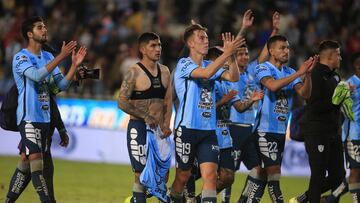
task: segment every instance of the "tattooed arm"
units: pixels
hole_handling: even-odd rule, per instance
[[[138,118],[144,119],[145,123],[149,124],[150,125],[155,125],[156,123],[155,118],[149,115],[149,112],[144,111],[145,108],[135,107],[130,101],[130,97],[135,87],[136,77],[137,79],[138,73],[138,72],[135,67],[132,67],[126,74],[122,83],[120,90],[118,102],[118,107],[125,112],[129,114]]]
[[[243,102],[239,101],[241,100],[236,101],[233,105],[238,112],[240,112],[240,113],[245,111],[253,105],[254,103],[255,102],[262,99],[264,95],[264,92],[260,90],[261,91],[254,91],[252,95],[251,99],[247,100]]]

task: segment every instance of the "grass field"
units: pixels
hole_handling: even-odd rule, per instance
[[[60,160],[55,160],[55,176],[54,181],[56,198],[58,203],[122,203],[126,197],[130,195],[131,191],[133,178],[130,166],[124,165],[117,165],[92,163],[76,162]],[[0,156],[0,202],[4,202],[8,187],[9,182],[17,162],[18,157],[8,157]],[[304,191],[307,187],[308,179],[301,177],[282,177],[281,182],[281,186],[286,203],[292,197]],[[27,188],[17,202],[22,203],[34,203],[39,202],[37,195],[34,190],[32,184],[29,184]],[[238,173],[233,187],[233,198],[231,202],[235,202],[243,186],[245,175]],[[341,202],[346,203],[352,202],[349,193],[342,198]],[[262,202],[265,203],[271,202],[266,190]],[[174,172],[172,170],[169,182],[172,184]],[[153,203],[158,202],[155,198],[151,198],[148,202]],[[200,191],[200,181],[197,185],[197,191]]]

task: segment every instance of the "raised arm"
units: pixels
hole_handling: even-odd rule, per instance
[[[245,37],[247,31],[249,27],[251,27],[253,23],[254,19],[253,13],[251,9],[247,9],[249,10],[245,11],[244,16],[243,14],[242,24],[241,28],[236,37]]]
[[[314,67],[318,60],[318,56],[317,55],[313,57],[312,63],[310,67],[306,73],[304,78],[304,82],[298,84],[294,86],[295,90],[301,97],[305,99],[309,99],[311,95],[312,89],[312,82],[311,73]]]
[[[271,37],[278,34],[280,29],[280,14],[277,12],[275,12],[272,17],[272,32],[270,36]],[[266,43],[263,48],[258,57],[258,63],[261,63],[267,60],[269,54]]]
[[[298,71],[291,75],[280,79],[275,80],[273,77],[269,76],[263,77],[261,80],[261,84],[270,90],[274,92],[284,87],[289,84],[297,78],[302,76],[303,75],[307,72],[312,70],[313,66],[312,67],[313,61],[313,57],[311,57],[303,63],[298,70]],[[261,66],[259,71],[258,69],[257,72],[261,72]]]
[[[207,68],[203,68],[199,67],[192,71],[191,76],[193,78],[199,78],[210,79],[225,63],[232,54],[236,52],[237,49],[245,43],[245,42],[244,38],[235,38],[230,34],[232,33],[225,33],[221,34],[228,40],[225,40],[224,43],[223,54],[218,57],[214,62],[207,66]]]
[[[225,80],[232,82],[234,82],[238,81],[240,77],[239,68],[238,68],[236,59],[234,55],[231,55],[229,62],[229,70],[226,70],[221,76],[222,79]],[[234,37],[229,34],[228,35],[224,35],[222,36],[224,43],[224,49],[226,44],[231,42],[231,39],[232,41]],[[239,39],[245,39],[243,38],[236,38]],[[245,43],[245,40],[242,42]]]
[[[76,47],[76,41],[72,41],[67,44],[66,45],[64,41],[62,47],[60,54],[59,54],[51,61],[44,67],[40,68],[35,68],[37,67],[32,66],[24,71],[24,75],[28,78],[37,82],[41,81],[53,71],[63,59],[67,57]],[[18,65],[16,67],[18,70]]]

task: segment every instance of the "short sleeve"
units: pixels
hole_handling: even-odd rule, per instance
[[[25,71],[29,68],[33,66],[33,65],[29,57],[22,53],[18,53],[18,54],[14,56],[13,61],[13,68],[15,71],[15,72],[20,74],[23,75]]]
[[[303,83],[302,79],[299,77],[297,77],[292,83],[292,88],[294,88],[296,84]],[[294,74],[296,71],[294,69],[290,68],[289,67],[291,74],[290,75]]]
[[[177,64],[176,69],[177,69],[179,74],[178,76],[182,78],[190,78],[192,71],[199,67],[198,65],[193,62],[190,58],[181,58]]]
[[[221,76],[225,71],[225,69],[221,68],[209,79],[212,80],[217,80],[221,78]]]
[[[253,76],[255,75],[256,71],[256,67],[259,65],[257,59],[256,59],[252,61],[248,64],[247,69],[248,73]]]
[[[269,77],[268,76],[272,77],[272,75],[270,69],[270,68],[263,64],[258,64],[260,65],[256,66],[255,73],[255,79],[257,83],[261,84],[261,80],[265,77]]]

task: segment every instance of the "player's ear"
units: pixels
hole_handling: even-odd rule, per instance
[[[33,37],[33,33],[29,31],[28,30],[27,35],[29,39]]]

